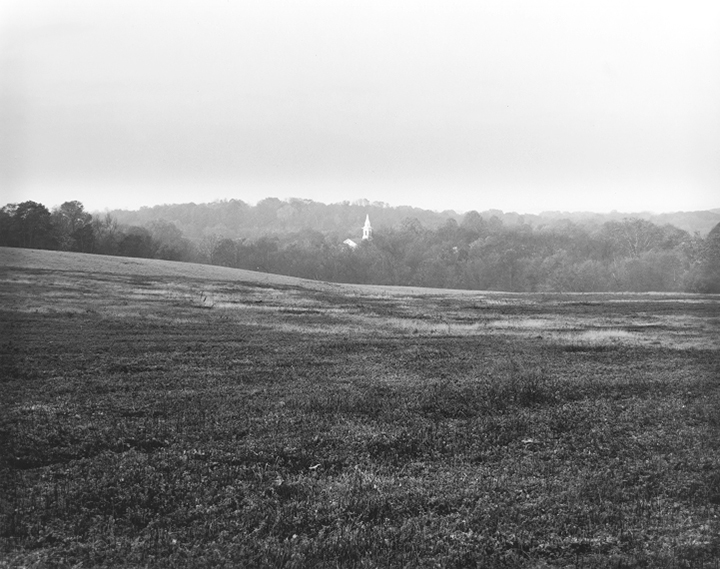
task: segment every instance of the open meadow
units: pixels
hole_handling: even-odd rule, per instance
[[[520,294],[338,285],[215,267],[148,260],[0,248],[0,567],[663,567],[720,567],[720,296],[682,294]]]

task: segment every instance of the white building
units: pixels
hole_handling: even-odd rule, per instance
[[[363,241],[372,239],[372,227],[369,218],[369,214],[367,214],[365,222],[362,229],[362,239]],[[355,240],[349,239],[344,240],[343,244],[353,249],[358,248],[358,244]]]
[[[371,240],[372,238],[372,227],[370,223],[369,216],[367,213],[365,222],[363,227],[363,231],[362,240]]]

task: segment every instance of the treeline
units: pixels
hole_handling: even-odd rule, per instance
[[[383,202],[371,202],[367,200],[326,204],[310,200],[294,198],[286,200],[275,198],[265,198],[253,206],[241,200],[235,199],[196,204],[192,203],[158,205],[134,210],[116,210],[109,213],[122,224],[145,226],[154,220],[163,219],[170,221],[180,229],[186,237],[199,241],[207,237],[215,237],[236,239],[247,238],[257,238],[270,234],[281,236],[300,232],[310,227],[324,234],[335,234],[342,235],[341,241],[348,237],[353,237],[368,213],[376,227],[396,227],[406,218],[416,218],[426,227],[436,228],[452,216],[458,220],[462,217],[453,211],[437,212],[408,206],[392,207]]]
[[[361,242],[355,249],[342,244],[345,234],[309,229],[249,237],[228,237],[226,232],[205,231],[189,240],[172,220],[148,219],[143,226],[120,224],[112,215],[96,218],[86,212],[80,202],[67,202],[51,211],[36,202],[9,204],[0,210],[0,245],[51,249],[207,263],[337,282],[535,292],[540,291],[671,291],[720,292],[720,223],[704,238],[669,225],[659,226],[643,219],[624,219],[586,226],[569,221],[543,226],[504,223],[499,217],[487,218],[472,211],[457,219],[449,217],[440,226],[428,227],[417,217],[407,217],[395,226],[379,225],[372,240]],[[347,225],[358,227],[364,218],[355,205],[350,208],[355,217]]]
[[[122,225],[146,226],[157,219],[171,221],[188,239],[197,240],[212,236],[235,239],[261,237],[269,234],[281,236],[312,228],[324,234],[339,234],[343,239],[356,237],[360,225],[368,213],[375,228],[398,228],[405,219],[417,219],[425,228],[436,230],[451,218],[461,224],[463,215],[451,210],[439,212],[407,206],[390,206],[386,203],[363,200],[326,204],[306,199],[293,198],[285,200],[266,198],[253,206],[239,199],[222,200],[206,203],[187,203],[159,205],[132,210],[116,210],[109,213]],[[671,224],[692,234],[698,232],[705,236],[720,220],[720,210],[669,213],[656,215],[646,212],[629,215],[616,212],[609,213],[569,212],[545,212],[538,214],[521,214],[490,209],[479,213],[487,221],[496,216],[505,226],[530,225],[537,227],[550,226],[570,220],[584,227],[596,229],[606,222],[621,221],[626,217],[642,219],[658,225]]]
[[[361,242],[357,248],[341,246],[318,231],[306,230],[289,236],[254,239],[222,239],[216,244],[211,261],[215,264],[338,282],[526,292],[547,291],[679,291],[720,292],[720,224],[704,239],[668,225],[660,227],[644,220],[632,219],[608,222],[593,232],[570,222],[548,228],[536,228],[526,225],[507,227],[497,217],[486,222],[477,212],[469,212],[459,223],[451,219],[435,230],[425,228],[417,219],[406,219],[398,228],[376,231],[372,241]]]
[[[32,201],[27,201],[17,204],[9,204],[0,209],[0,246],[71,251],[89,253],[186,261],[203,261],[203,257],[191,241],[185,238],[175,225],[163,220],[155,220],[145,227],[119,224],[109,213],[103,217],[93,217],[79,201],[66,202],[51,211],[45,205]]]

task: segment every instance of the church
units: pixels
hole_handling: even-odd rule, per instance
[[[362,241],[368,241],[372,239],[372,228],[369,217],[367,213],[365,222],[362,229]],[[358,248],[358,243],[353,240],[349,238],[342,242],[352,249]]]

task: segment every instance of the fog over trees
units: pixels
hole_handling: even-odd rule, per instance
[[[549,291],[597,292],[606,291],[665,291],[720,292],[720,214],[716,211],[659,216],[653,220],[610,214],[545,214],[541,216],[523,216],[497,211],[458,213],[433,211],[363,201],[327,205],[307,200],[279,200],[271,197],[252,206],[238,200],[199,204],[170,205],[91,216],[78,201],[66,202],[52,210],[34,201],[5,205],[0,211],[0,246],[49,249],[205,263],[338,282],[526,292]],[[373,240],[360,241],[361,226],[368,213],[374,227]],[[704,227],[716,223],[705,237],[700,231],[691,232],[664,221],[676,219],[686,227]],[[349,237],[361,242],[354,249],[342,243]]]

